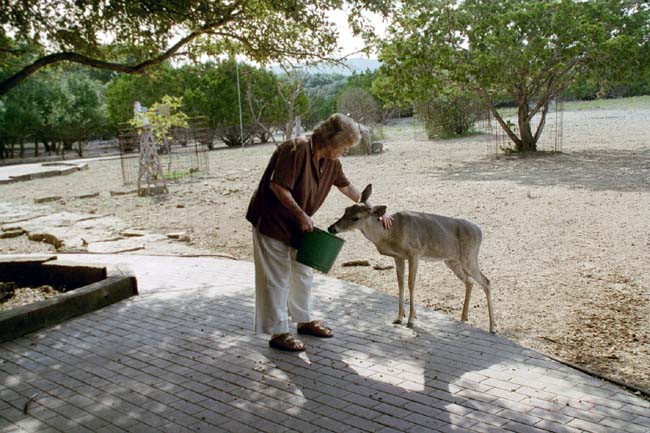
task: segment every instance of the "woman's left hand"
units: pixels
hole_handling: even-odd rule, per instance
[[[393,218],[391,215],[387,214],[386,214],[381,217],[379,217],[379,219],[382,223],[384,227],[385,230],[389,230],[391,227],[393,222]]]

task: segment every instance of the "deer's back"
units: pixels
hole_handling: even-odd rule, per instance
[[[389,231],[390,235],[377,247],[382,254],[405,257],[415,255],[427,258],[440,260],[457,259],[470,248],[479,247],[481,240],[481,231],[476,225],[466,220],[419,212],[405,211],[393,214],[393,226]]]

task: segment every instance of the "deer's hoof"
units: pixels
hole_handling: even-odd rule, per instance
[[[403,322],[399,319],[394,320],[392,323],[395,324],[400,324]]]
[[[408,322],[406,326],[408,327],[406,328],[412,328],[414,327],[414,323],[412,322]]]

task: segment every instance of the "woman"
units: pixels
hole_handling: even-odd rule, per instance
[[[250,202],[246,217],[253,227],[256,297],[255,329],[257,333],[271,334],[269,345],[273,348],[289,351],[301,351],[305,349],[304,343],[289,333],[289,317],[297,323],[297,333],[326,338],[334,336],[332,330],[311,318],[311,292],[313,276],[310,268],[295,261],[295,255],[303,232],[312,231],[314,226],[312,217],[325,200],[332,186],[355,202],[360,201],[361,193],[344,175],[339,158],[353,145],[360,140],[359,125],[347,116],[336,113],[315,128],[311,136],[295,138],[282,143],[273,154],[258,186]],[[391,221],[390,217],[384,219],[384,226],[389,229]]]

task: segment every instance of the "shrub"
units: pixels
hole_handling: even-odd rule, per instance
[[[465,135],[471,132],[475,123],[480,117],[484,110],[480,100],[475,96],[466,92],[457,91],[446,94],[439,94],[415,103],[415,110],[418,117],[423,121],[427,134],[429,138],[446,138]]]

